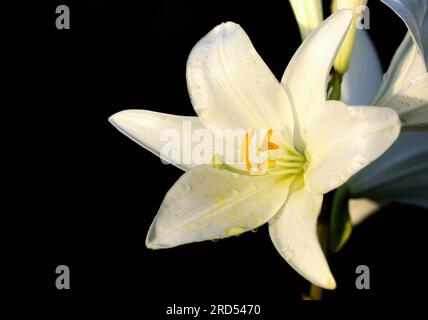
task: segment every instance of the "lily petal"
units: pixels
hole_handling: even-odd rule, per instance
[[[380,206],[377,202],[371,200],[366,198],[362,198],[360,199],[350,199],[348,205],[349,210],[348,210],[352,225],[357,225],[364,221],[364,220],[375,212],[379,210]]]
[[[306,155],[308,166],[304,175],[306,186],[311,192],[318,194],[324,194],[342,185],[353,175],[384,153],[397,138],[400,132],[400,122],[396,112],[389,108],[361,106],[348,106],[338,101],[327,101],[319,106],[316,111],[308,118],[305,127],[305,138],[307,142]]]
[[[353,226],[362,222],[373,213],[382,205],[388,204],[392,201],[428,208],[428,165],[427,161],[428,157],[428,132],[403,132],[399,137],[395,143],[378,159],[352,177],[347,184],[351,197],[363,197],[365,198],[350,199],[349,204],[349,212]]]
[[[347,184],[351,197],[360,198],[368,198],[383,203],[391,201],[395,201],[423,206],[427,206],[428,200],[428,136],[428,132],[403,132],[394,144],[381,157],[359,172],[349,180]]]
[[[286,92],[258,54],[243,29],[235,23],[227,22],[216,27],[200,40],[191,51],[187,64],[187,84],[193,106],[203,124],[210,129],[273,129],[273,140],[280,144],[288,145],[293,131],[293,119],[292,110]]]
[[[388,105],[398,92],[407,87],[412,80],[425,74],[427,71],[423,57],[418,50],[413,41],[409,33],[407,33],[392,59],[388,70],[385,74],[381,85],[376,95],[371,104],[374,105],[389,106]]]
[[[205,128],[197,117],[181,116],[161,113],[145,110],[124,110],[111,116],[109,120],[119,131],[138,144],[161,158],[161,159],[172,164],[185,171],[202,163],[193,163],[192,157],[188,156],[189,159],[185,159],[186,155],[191,155],[193,148],[197,143],[191,139],[193,131]],[[168,142],[168,132],[180,140],[173,141],[175,152],[162,152],[162,150]],[[183,128],[188,128],[188,138],[183,133]],[[202,158],[212,159],[212,154]]]
[[[426,73],[410,82],[409,82],[408,86],[397,93],[387,101],[384,102],[386,106],[393,108],[398,113],[405,128],[409,130],[413,129],[428,128],[428,73]]]
[[[423,21],[426,16],[428,8],[428,4],[426,0],[380,0],[385,4],[391,8],[405,23],[421,54],[424,55],[424,51],[423,36],[421,32]]]
[[[283,207],[273,219],[269,223],[269,231],[271,239],[279,253],[296,271],[308,280],[318,286],[328,289],[334,289],[336,285],[318,240],[317,233],[317,220],[322,203],[323,196],[311,194],[304,187],[290,193],[289,197]]]
[[[336,55],[346,34],[352,20],[353,15],[351,10],[339,10],[327,19],[315,30],[309,35],[296,52],[287,67],[284,74],[281,82],[288,92],[292,102],[296,119],[295,124],[294,140],[295,144],[301,152],[304,148],[304,144],[302,132],[305,117],[309,114],[317,107],[319,102],[325,101],[329,74]]]
[[[230,237],[256,228],[269,221],[282,206],[288,194],[289,185],[291,181],[282,175],[247,176],[220,169],[207,165],[203,165],[195,168],[182,175],[166,195],[157,215],[151,226],[146,239],[146,246],[153,249],[168,248],[188,243]]]
[[[424,22],[423,22],[421,34],[422,34],[422,43],[424,51],[425,62],[428,67],[428,8],[425,17]]]
[[[341,87],[341,100],[349,105],[366,105],[370,103],[374,97],[379,87],[382,80],[382,67],[376,50],[368,34],[365,30],[357,30],[356,33],[354,46],[351,58],[351,62],[348,72],[344,75]]]

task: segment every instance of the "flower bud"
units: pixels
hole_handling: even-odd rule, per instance
[[[289,0],[293,11],[296,18],[300,33],[303,41],[323,20],[323,16],[322,5],[321,0]]]
[[[334,69],[339,73],[343,75],[348,69],[350,64],[357,26],[359,19],[363,13],[363,8],[367,5],[367,0],[333,0],[331,8],[333,13],[334,12],[341,9],[350,9],[354,11],[353,20],[351,26],[345,39],[339,51],[334,64]]]

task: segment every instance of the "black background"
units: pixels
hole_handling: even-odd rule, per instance
[[[17,8],[2,11],[9,18],[4,30],[8,41],[3,47],[6,72],[2,107],[3,175],[2,207],[0,220],[1,254],[0,292],[8,297],[51,298],[108,298],[127,297],[148,299],[147,305],[179,301],[206,302],[225,301],[257,303],[272,299],[280,300],[299,299],[308,290],[308,283],[289,267],[272,246],[266,227],[231,239],[187,245],[169,250],[149,251],[144,244],[146,233],[165,194],[182,173],[178,168],[163,165],[159,159],[122,135],[107,122],[108,116],[123,109],[132,108],[187,115],[194,115],[187,93],[185,78],[186,59],[193,45],[216,25],[224,21],[236,21],[246,30],[257,50],[276,76],[280,78],[290,58],[300,44],[299,32],[287,0],[254,2],[246,1],[116,1],[63,1],[22,4]],[[427,211],[410,206],[390,205],[356,228],[348,245],[329,261],[339,287],[335,291],[326,293],[325,299],[419,298],[426,295],[426,239]],[[385,69],[407,29],[397,16],[378,1],[370,1],[371,33]],[[355,288],[355,267],[361,264],[369,265],[371,272],[371,290],[360,291]],[[57,30],[55,9],[58,4],[67,4],[71,12],[71,30]],[[61,264],[69,265],[71,275],[71,290],[57,290],[55,268]]]

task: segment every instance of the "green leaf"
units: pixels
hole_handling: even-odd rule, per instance
[[[329,246],[330,252],[335,253],[339,251],[349,239],[352,231],[352,224],[350,218],[348,205],[350,196],[349,193],[348,186],[345,184],[336,191],[334,196],[331,215],[330,217],[329,240]]]

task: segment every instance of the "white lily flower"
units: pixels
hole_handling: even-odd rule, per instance
[[[427,1],[410,1],[399,0],[390,1],[382,1],[392,7],[406,21],[409,31],[394,56],[386,73],[379,83],[381,69],[379,60],[371,42],[363,30],[358,30],[356,37],[350,68],[342,83],[342,100],[350,104],[365,104],[386,106],[395,109],[400,117],[404,128],[410,130],[428,128],[428,76],[424,51],[428,52],[424,47],[428,47],[428,30]],[[373,88],[377,88],[375,94]]]
[[[427,5],[426,0],[382,0],[402,18],[409,30],[393,59],[383,82],[381,80],[381,66],[375,49],[364,30],[358,31],[356,43],[349,72],[345,75],[342,87],[342,98],[350,104],[364,104],[373,101],[382,104],[403,102],[407,107],[405,99],[406,94],[411,98],[414,91],[419,95],[419,99],[425,99],[425,105],[419,105],[415,111],[410,110],[404,120],[411,120],[411,125],[422,124],[426,126],[427,120],[426,115],[427,109],[426,104],[428,88],[422,79],[426,79],[426,66],[428,62],[428,28]],[[348,182],[351,198],[348,206],[352,225],[358,225],[382,206],[394,201],[428,208],[428,172],[427,168],[428,150],[428,133],[424,132],[416,133],[402,133],[399,138],[387,152],[369,166],[360,172]]]
[[[322,0],[289,0],[297,22],[302,40],[303,40],[314,30],[320,25],[323,20]]]
[[[349,209],[351,220],[354,224],[359,223],[378,209],[381,205],[385,205],[393,201],[428,208],[428,132],[406,132],[401,134],[395,143],[378,159],[350,179],[347,183],[350,197],[355,198],[349,202]]]
[[[266,144],[269,154],[268,169],[265,175],[252,175],[251,169],[254,164],[246,161],[247,171],[208,165],[197,166],[183,174],[166,195],[148,233],[146,244],[151,249],[168,248],[193,242],[231,237],[256,228],[268,222],[271,239],[279,252],[292,267],[305,278],[320,287],[334,290],[335,282],[318,241],[316,225],[324,194],[336,188],[383,153],[399,135],[400,123],[396,113],[389,108],[361,106],[349,107],[340,101],[326,101],[326,89],[330,71],[337,52],[353,18],[350,10],[337,11],[305,40],[288,65],[280,84],[257,53],[247,35],[239,25],[230,22],[219,25],[198,42],[190,54],[187,65],[187,83],[192,103],[198,115],[193,121],[213,131],[219,129],[270,129]],[[110,122],[122,132],[153,152],[159,154],[161,146],[157,136],[164,126],[180,128],[182,117],[156,114],[142,110],[120,112],[110,117]]]

